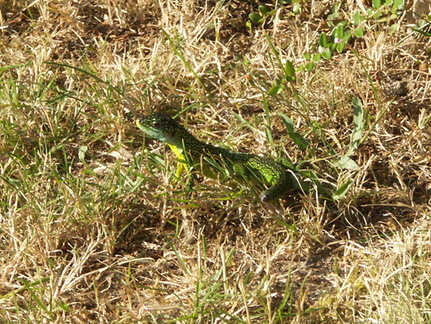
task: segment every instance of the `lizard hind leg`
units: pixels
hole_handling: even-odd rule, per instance
[[[244,162],[238,162],[233,165],[233,171],[235,180],[245,185],[252,191],[254,195],[259,195],[259,192],[266,189],[265,183],[266,183],[265,179],[261,175],[248,165]]]

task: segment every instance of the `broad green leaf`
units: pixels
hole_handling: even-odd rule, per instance
[[[363,27],[361,27],[357,29],[354,32],[354,36],[357,37],[362,37],[364,36],[364,32]]]
[[[342,184],[333,194],[332,198],[335,200],[338,200],[345,196],[349,189],[351,185],[351,180],[348,180]]]
[[[356,27],[357,26],[362,22],[363,18],[361,13],[358,9],[353,16],[353,23]]]
[[[380,8],[379,10],[376,11],[373,16],[373,19],[377,19],[382,16],[382,12]],[[382,23],[384,20],[383,18]]]
[[[346,30],[344,33],[344,34],[343,38],[342,38],[345,43],[347,43],[351,37],[351,30]]]
[[[332,55],[332,53],[336,48],[338,44],[334,43],[329,43],[329,46],[328,47],[331,53]]]
[[[279,92],[281,88],[281,86],[280,85],[276,85],[274,86],[270,89],[268,90],[267,94],[273,96],[277,95]]]
[[[375,9],[379,9],[381,6],[381,0],[372,0],[372,7]]]
[[[84,145],[80,146],[79,145],[78,153],[78,157],[80,161],[84,162],[85,160],[85,156],[88,149],[88,146]]]
[[[297,145],[300,150],[305,151],[307,148],[309,144],[307,140],[298,133],[296,132],[294,132],[290,134],[289,135],[296,145]]]
[[[287,60],[285,64],[285,72],[288,77],[295,77],[295,69],[293,63],[289,60]]]
[[[320,46],[324,48],[328,47],[329,44],[327,36],[325,33],[322,33],[319,38],[319,46]]]
[[[364,113],[362,104],[361,100],[357,97],[353,97],[353,112],[354,116],[353,117],[354,129],[351,138],[351,145],[354,145],[356,149],[362,136],[362,132],[364,125]]]
[[[323,57],[325,59],[329,59],[333,56],[332,55],[331,51],[328,48],[326,49],[321,53],[321,57]]]
[[[246,22],[246,27],[251,34],[252,31],[252,24],[250,20],[249,20],[247,21]]]
[[[280,114],[280,115],[282,118],[283,123],[285,126],[289,134],[292,132],[294,132],[294,128],[293,121],[287,116],[283,114]]]
[[[349,157],[350,156],[344,155],[346,156],[341,157],[339,161],[338,162],[338,166],[343,169],[350,170],[357,170],[359,166],[358,166],[356,162]]]
[[[301,8],[301,4],[300,1],[294,1],[293,4],[292,11],[294,14],[298,14],[299,13]]]
[[[305,69],[307,72],[311,72],[314,67],[314,63],[313,62],[309,62],[305,65]]]
[[[312,61],[316,63],[319,63],[321,59],[321,54],[319,53],[316,54],[312,56]]]
[[[338,162],[339,167],[345,169],[354,170],[358,168],[357,163],[353,160],[350,157],[358,147],[359,143],[362,138],[362,134],[364,125],[364,113],[362,103],[358,97],[354,97],[352,101],[353,111],[353,125],[354,127],[350,138],[350,142],[348,150],[344,156],[342,156]]]
[[[342,39],[344,36],[344,26],[342,24],[338,24],[336,28],[333,31],[332,35],[337,39]]]
[[[263,18],[262,16],[257,13],[253,13],[249,14],[249,17],[252,22],[257,24],[258,23],[262,22]]]
[[[338,45],[337,43],[336,49],[338,53],[342,53],[345,47],[346,43],[344,41],[340,43]]]
[[[351,37],[351,32],[349,31],[345,31],[344,35],[341,41],[337,45],[336,50],[340,53],[342,53],[345,47],[345,46]]]
[[[298,147],[298,148],[302,150],[306,150],[309,144],[307,140],[298,133],[294,131],[294,126],[293,122],[290,118],[283,114],[279,114],[282,118],[283,123],[285,126],[288,132],[289,136]]]
[[[261,13],[262,16],[266,16],[270,11],[270,10],[267,6],[261,5],[258,8],[260,13]]]
[[[392,11],[394,13],[399,10],[405,10],[405,1],[403,0],[393,0],[393,4]]]

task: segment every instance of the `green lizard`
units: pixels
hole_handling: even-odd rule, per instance
[[[150,137],[157,139],[167,144],[177,156],[179,163],[176,176],[179,177],[185,166],[189,167],[202,173],[206,176],[212,178],[216,178],[221,175],[223,180],[223,174],[227,174],[227,178],[232,177],[239,181],[245,182],[264,190],[261,196],[261,200],[265,202],[276,200],[289,193],[301,190],[303,186],[295,174],[291,171],[287,171],[285,166],[271,159],[261,157],[254,154],[237,153],[226,149],[207,144],[197,139],[175,120],[165,115],[157,113],[153,113],[142,118],[136,121],[137,126]]]

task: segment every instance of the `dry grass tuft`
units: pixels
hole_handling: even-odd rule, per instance
[[[174,323],[428,323],[431,319],[430,247],[431,159],[430,37],[412,32],[412,9],[390,13],[387,7],[379,18],[376,9],[354,1],[178,1],[54,1],[4,0],[0,5],[0,323],[68,323]],[[175,158],[163,145],[144,136],[135,126],[132,117],[156,110],[177,116],[200,139],[240,151],[261,154],[297,165],[332,192],[326,196],[313,189],[309,194],[291,196],[275,205],[261,204],[252,191],[234,181],[226,183],[199,177],[191,189],[183,179],[173,182]],[[363,27],[364,37],[351,37],[341,54],[334,50],[330,59],[317,58],[322,31],[329,35],[337,23],[344,20],[349,27],[356,11],[363,17],[373,12],[355,28]],[[291,118],[295,132],[307,140],[308,147],[301,150],[280,115]],[[252,23],[248,14],[263,14],[261,22]],[[295,78],[288,73],[287,60],[295,67]],[[343,168],[339,158],[344,158],[351,168]]]

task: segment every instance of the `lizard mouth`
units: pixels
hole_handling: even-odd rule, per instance
[[[161,133],[156,129],[152,127],[146,125],[141,122],[142,121],[137,120],[136,123],[137,127],[144,132],[149,136],[155,138],[159,138],[159,136]]]

